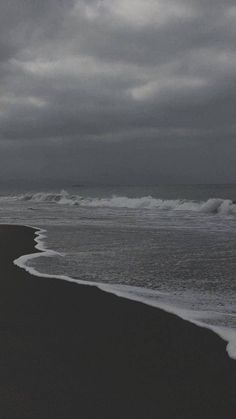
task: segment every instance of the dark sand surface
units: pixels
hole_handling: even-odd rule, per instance
[[[34,252],[34,231],[30,228],[0,225],[0,419],[117,419],[151,419],[236,419],[236,362],[227,357],[225,342],[208,330],[199,328],[174,316],[142,304],[119,298],[90,287],[80,286],[55,279],[44,279],[31,276],[21,269],[13,265],[12,261],[20,255]]]

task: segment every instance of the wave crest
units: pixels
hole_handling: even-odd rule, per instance
[[[124,196],[118,196],[114,195],[110,197],[103,198],[95,197],[84,197],[80,195],[74,195],[70,194],[66,191],[63,190],[59,193],[49,193],[43,192],[22,194],[24,195],[15,196],[14,199],[23,201],[56,203],[62,205],[89,207],[96,207],[100,208],[104,207],[113,208],[142,209],[152,209],[163,210],[200,212],[213,214],[236,215],[236,204],[234,201],[217,198],[212,198],[205,201],[198,202],[194,201],[177,199],[173,200],[155,198],[151,196],[147,196],[132,198]]]

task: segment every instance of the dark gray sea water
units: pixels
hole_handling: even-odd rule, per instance
[[[53,275],[63,275],[77,280],[103,284],[109,291],[170,310],[192,321],[196,321],[211,328],[222,331],[221,335],[230,341],[229,350],[232,356],[236,356],[236,205],[236,185],[165,185],[153,187],[100,187],[88,188],[80,186],[71,187],[66,190],[2,190],[0,200],[0,218],[2,223],[10,223],[31,225],[46,230],[40,240],[45,248],[55,250],[57,254],[29,259],[26,264],[41,273]]]

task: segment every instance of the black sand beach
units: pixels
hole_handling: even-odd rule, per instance
[[[21,255],[34,252],[34,230],[25,227],[1,226],[0,231],[0,334],[0,419],[7,419],[122,419],[234,419],[236,415],[236,362],[227,356],[225,342],[208,330],[199,328],[174,316],[142,304],[115,297],[92,287],[80,286],[62,281],[31,276],[21,269],[13,265],[13,260]]]

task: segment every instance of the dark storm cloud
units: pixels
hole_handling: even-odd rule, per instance
[[[128,176],[135,181],[146,178],[152,181],[172,177],[200,179],[214,177],[212,159],[218,168],[217,173],[228,179],[233,179],[233,166],[228,173],[219,169],[219,156],[225,159],[222,164],[226,165],[235,149],[236,63],[235,43],[236,27],[236,9],[234,1],[202,0],[128,0],[49,0],[37,1],[30,0],[12,1],[0,3],[0,155],[1,173],[33,173],[37,177],[42,170],[49,176],[59,177],[59,166],[65,161],[68,167],[63,169],[66,176],[71,177],[82,176],[89,180],[95,175],[103,181],[107,175],[118,182]],[[204,175],[197,174],[197,164],[202,166]],[[90,164],[90,176],[85,170]]]

